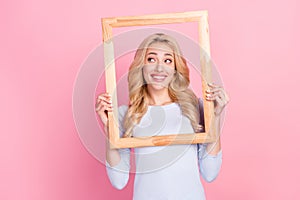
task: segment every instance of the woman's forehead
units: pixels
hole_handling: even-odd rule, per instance
[[[147,54],[152,51],[156,52],[155,51],[163,52],[173,55],[173,50],[170,46],[165,43],[159,43],[158,42],[151,44],[147,49]]]

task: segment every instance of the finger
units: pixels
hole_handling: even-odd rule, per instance
[[[108,108],[104,111],[110,112],[113,112],[113,108]]]
[[[220,91],[219,90],[218,95],[220,98],[221,99],[223,100],[221,101],[225,101],[226,100],[225,95],[223,92],[224,91]]]
[[[216,93],[206,94],[206,98],[211,99],[209,100],[214,99],[221,94],[220,93],[220,92],[214,92]]]
[[[101,105],[102,105],[108,108],[112,108],[113,104],[112,106],[112,103],[107,103],[103,101],[102,100]]]
[[[113,107],[104,106],[99,110],[103,113],[106,111],[110,112],[113,111]]]
[[[212,84],[212,87],[214,88],[208,89],[208,92],[206,93],[212,93],[210,91],[214,92],[219,91],[221,92],[224,97],[225,100],[228,101],[229,101],[230,98],[229,97],[227,93],[224,89],[224,88],[215,84]],[[209,85],[211,85],[210,83]]]
[[[203,126],[199,124],[197,127],[197,131],[199,131],[199,132],[204,130],[204,126]]]
[[[211,101],[215,100],[216,96],[214,95],[207,95],[206,98],[206,100]]]
[[[103,104],[99,104],[95,109],[98,113],[101,112],[103,112],[104,105]]]
[[[107,103],[112,103],[112,101],[111,96],[109,96],[102,94],[103,95],[99,95],[96,102],[99,103],[102,101],[106,102]]]
[[[107,115],[106,110],[108,112],[112,112],[113,110],[113,108],[111,108],[104,106],[99,107],[99,110],[97,111],[98,115],[102,118],[107,118]]]
[[[109,112],[112,112],[113,110],[113,108],[111,108],[103,107],[100,111],[101,113],[106,115],[108,111]]]
[[[107,99],[111,98],[111,95],[108,93],[103,93],[97,96],[99,97],[96,97],[100,99],[103,98],[107,98]]]
[[[226,101],[224,98],[223,96],[222,98],[222,94],[215,94],[213,95],[207,95],[207,98],[206,99],[210,101],[216,101],[217,105],[223,107],[225,106],[227,102]]]
[[[106,93],[102,93],[97,96],[111,96],[111,94],[107,92]]]
[[[97,98],[97,102],[101,101],[102,100],[107,101],[111,100],[111,96],[110,96],[103,94],[101,96],[100,94]]]
[[[104,100],[100,100],[96,102],[95,107],[98,107],[100,105],[112,105],[112,103],[109,99],[109,101]]]
[[[222,106],[226,105],[226,101],[225,94],[223,92],[219,92],[217,96],[218,96],[218,97],[222,102]]]
[[[100,104],[98,103],[103,102],[111,104],[112,102],[112,100],[110,99],[97,99],[97,102],[95,103]]]
[[[221,99],[218,95],[215,99],[217,103],[217,105],[219,105],[221,107],[225,106],[224,105],[224,103],[222,99]]]
[[[212,93],[220,92],[224,92],[224,89],[221,87],[217,88],[207,89],[205,92],[209,94]]]
[[[96,106],[96,111],[102,111],[100,110],[105,111],[101,108],[105,108],[105,110],[108,109],[113,109],[113,107],[111,103],[105,103],[104,101],[100,101],[102,102]]]
[[[208,86],[215,88],[219,88],[222,87],[213,83],[208,83]]]
[[[111,94],[109,93],[104,93],[103,96],[107,98],[112,98]]]
[[[206,93],[209,94],[213,94],[217,93],[219,94],[221,95],[219,96],[227,102],[229,102],[230,99],[227,93],[224,89],[225,88],[219,87],[221,88],[215,88],[206,90]]]

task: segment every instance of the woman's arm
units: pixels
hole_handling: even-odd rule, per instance
[[[215,119],[216,131],[218,135],[218,140],[214,143],[210,143],[200,146],[203,147],[199,149],[199,160],[200,172],[202,176],[207,182],[211,182],[216,179],[220,171],[222,163],[222,152],[221,148],[220,135],[219,136],[220,130],[220,119],[219,117]]]
[[[229,100],[228,94],[226,92],[222,87],[214,84],[208,83],[209,88],[206,92],[206,99],[209,101],[213,101],[214,103],[215,116],[214,121],[212,124],[214,127],[215,133],[217,136],[217,141],[214,143],[209,143],[206,148],[207,152],[211,155],[216,155],[220,152],[221,148],[220,133],[220,116],[224,109],[227,104],[228,104]]]
[[[130,163],[130,149],[111,149],[110,147],[108,137],[106,140],[106,166],[107,174],[111,183],[115,188],[119,189],[123,189],[126,185],[128,181],[129,177]],[[102,94],[98,96],[96,107],[96,110],[104,126],[105,135],[108,136],[108,122],[107,111],[112,111],[112,107],[111,96],[107,94]],[[122,124],[123,118],[126,112],[126,108],[120,106],[119,113],[119,124]],[[121,132],[124,132],[121,127]]]
[[[214,101],[215,112],[215,116],[214,120],[212,124],[214,127],[215,132],[217,136],[217,141],[213,143],[209,143],[205,145],[201,145],[202,148],[199,149],[199,159],[200,171],[203,178],[208,182],[213,181],[218,175],[221,168],[222,162],[222,154],[220,136],[220,130],[221,132],[220,123],[220,116],[224,108],[227,104],[229,102],[229,98],[227,94],[223,88],[217,85],[213,84],[207,84],[211,88],[206,91],[206,99],[210,101]]]
[[[120,190],[124,188],[127,184],[129,179],[130,161],[130,149],[112,149],[114,150],[107,148],[106,157],[106,169],[108,177],[111,183],[115,188]]]
[[[112,167],[118,164],[121,160],[120,153],[119,154],[119,149],[111,149],[110,146],[108,138],[107,137],[106,144],[106,160],[109,165],[110,166]],[[108,131],[106,126],[105,130],[105,134],[108,135]]]
[[[198,156],[199,160],[200,172],[202,176],[206,182],[211,182],[216,179],[220,171],[222,163],[222,150],[221,150],[215,155],[209,154],[206,149],[207,149],[207,146],[205,145],[200,145]]]
[[[216,116],[215,119],[214,124],[217,137],[217,138],[216,142],[210,143],[207,144],[206,149],[206,153],[207,151],[209,155],[216,155],[220,152],[221,148],[220,131],[220,116]]]
[[[111,183],[115,188],[120,190],[124,188],[127,184],[129,179],[130,161],[130,149],[111,149],[109,144],[109,140],[107,138],[106,145],[106,169],[108,177]],[[105,132],[108,133],[108,131]]]

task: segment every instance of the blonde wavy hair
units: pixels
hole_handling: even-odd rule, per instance
[[[129,106],[123,122],[124,129],[126,130],[123,137],[132,137],[133,127],[138,124],[145,113],[149,104],[149,96],[143,76],[143,68],[148,47],[154,43],[162,43],[168,46],[173,50],[174,56],[175,68],[176,72],[168,87],[168,92],[172,101],[178,103],[184,115],[190,119],[193,128],[195,132],[199,131],[202,128],[199,124],[199,102],[197,97],[189,87],[190,82],[189,75],[189,70],[187,64],[175,39],[168,35],[161,33],[156,33],[145,38],[138,48],[135,54],[134,59],[130,66],[128,76],[129,102]]]

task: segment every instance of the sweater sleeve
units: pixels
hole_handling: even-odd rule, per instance
[[[206,145],[204,144],[200,144],[202,145],[199,145],[198,155],[198,159],[200,168],[200,173],[206,182],[211,182],[216,179],[220,171],[222,163],[222,150],[219,151],[217,155],[210,155],[206,150]]]
[[[198,144],[198,161],[200,168],[200,173],[204,180],[208,182],[211,182],[216,179],[220,171],[222,163],[222,150],[219,151],[217,155],[210,155],[206,150],[206,148],[207,144]],[[200,97],[199,100],[200,120],[200,124],[204,126],[204,114],[203,101]]]
[[[114,166],[110,166],[108,162],[106,160],[106,169],[108,177],[111,183],[115,188],[120,190],[124,188],[127,184],[129,179],[130,161],[130,149],[128,148],[123,148],[118,150],[119,151],[121,160],[118,164]],[[120,106],[119,109],[119,123],[120,135],[121,137],[124,133],[123,123],[123,119],[127,111],[128,107],[126,106]]]

